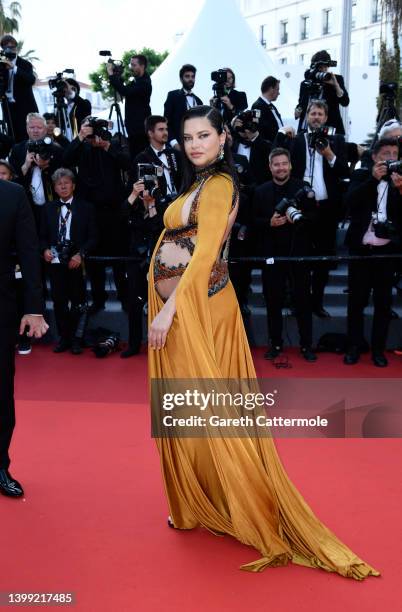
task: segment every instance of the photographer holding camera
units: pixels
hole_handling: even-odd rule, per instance
[[[263,139],[259,132],[259,125],[260,111],[257,109],[244,111],[238,115],[233,119],[231,124],[233,137],[232,151],[234,154],[241,155],[247,158],[249,166],[249,173],[254,184],[259,185],[270,179],[271,177],[269,169],[269,154],[272,147],[270,142]]]
[[[343,77],[330,72],[328,69],[337,65],[336,61],[331,60],[330,54],[326,51],[322,50],[313,55],[310,68],[305,73],[305,80],[301,83],[300,88],[298,104],[295,110],[295,119],[299,119],[299,123],[298,132],[306,128],[306,115],[309,104],[312,99],[320,99],[326,102],[328,109],[327,116],[327,121],[328,125],[336,129],[338,134],[345,134],[345,130],[340,113],[339,106],[340,105],[345,107],[349,105],[349,96],[345,86]]]
[[[24,187],[31,202],[36,222],[39,228],[41,208],[45,203],[54,199],[54,194],[51,176],[54,171],[61,166],[63,150],[59,145],[54,143],[47,135],[47,126],[45,118],[37,113],[29,113],[26,119],[26,128],[28,135],[28,139],[13,146],[9,159],[11,164],[17,172],[18,180]]]
[[[340,135],[333,135],[333,129],[327,127],[328,111],[326,103],[322,100],[311,100],[307,110],[307,133],[298,133],[295,137],[292,129],[284,127],[279,130],[275,142],[275,146],[283,146],[290,150],[292,163],[292,176],[304,180],[311,186],[315,193],[318,208],[313,230],[315,250],[315,255],[335,255],[337,225],[343,213],[340,179],[349,178],[349,170],[347,162],[347,155],[344,137]],[[323,307],[324,290],[328,280],[330,264],[323,262],[318,262],[313,268],[312,286],[313,304],[313,313],[322,318],[331,316]]]
[[[270,152],[269,161],[272,179],[257,188],[254,195],[254,222],[259,233],[261,254],[266,258],[282,256],[303,256],[311,255],[313,249],[311,223],[314,217],[316,208],[314,191],[303,180],[291,177],[291,164],[289,150],[277,147]],[[263,289],[267,310],[268,334],[271,346],[264,357],[270,360],[275,359],[282,351],[283,344],[282,333],[282,309],[284,305],[286,281],[289,277],[294,293],[296,316],[300,338],[300,349],[303,357],[309,362],[316,361],[316,356],[312,350],[312,324],[311,273],[308,264],[280,262],[264,266],[262,273]]]
[[[399,149],[397,139],[385,139],[377,141],[372,150],[373,166],[371,172],[367,171],[366,180],[362,180],[362,173],[358,171],[357,184],[353,172],[350,187],[347,197],[351,219],[345,241],[351,255],[362,255],[368,258],[377,254],[401,253],[402,246],[402,162],[398,161]],[[371,261],[358,260],[349,262],[348,325],[348,350],[344,357],[344,364],[352,365],[358,362],[364,341],[364,309],[367,304],[371,289],[373,290],[374,313],[371,338],[371,347],[373,364],[379,367],[385,367],[388,363],[384,353],[386,344],[391,312],[392,288],[396,261],[375,259]]]
[[[130,154],[132,159],[140,152],[144,149],[147,144],[147,140],[144,130],[144,122],[147,116],[151,115],[150,101],[152,90],[151,78],[146,71],[148,62],[146,57],[140,54],[132,57],[130,61],[130,68],[133,73],[133,79],[127,84],[124,83],[120,67],[117,68],[113,62],[107,62],[106,66],[111,86],[123,97],[125,97],[125,124],[128,136],[130,150]]]
[[[268,76],[262,81],[261,88],[261,95],[257,101],[253,103],[252,108],[260,110],[261,116],[260,115],[259,128],[260,132],[263,138],[271,142],[273,142],[279,129],[284,125],[280,114],[274,103],[280,95],[280,81],[273,76]]]
[[[78,136],[64,149],[63,165],[69,167],[77,167],[78,174],[77,187],[77,194],[95,206],[95,214],[99,232],[99,239],[97,248],[93,255],[106,256],[121,256],[126,254],[128,237],[120,216],[120,206],[126,194],[122,173],[130,168],[130,160],[128,155],[117,142],[112,142],[112,136],[108,130],[109,122],[95,117],[87,117],[83,122]],[[105,289],[106,276],[104,267],[109,264],[102,262],[89,261],[87,267],[91,283],[93,302],[90,308],[91,314],[104,309],[107,296]],[[127,288],[124,263],[118,262],[112,262],[114,276],[118,297],[125,308],[127,298]]]
[[[169,142],[171,146],[180,149],[179,143],[180,137],[180,131],[181,119],[186,111],[194,106],[198,106],[203,104],[200,98],[195,95],[192,90],[194,89],[196,74],[196,68],[190,64],[184,64],[179,71],[179,77],[183,87],[180,89],[169,91],[164,106],[164,115],[168,121],[169,131]]]
[[[32,64],[28,61],[18,56],[17,41],[13,36],[6,34],[0,39],[0,98],[5,94],[5,101],[2,102],[3,112],[3,116],[6,120],[8,124],[8,135],[13,138],[16,144],[26,139],[27,135],[26,130],[26,118],[29,113],[38,112],[38,108],[33,93],[33,88],[36,78],[34,74]],[[4,112],[6,104],[10,113]]]
[[[214,82],[213,89],[214,95],[210,102],[212,107],[213,106],[221,112],[225,123],[230,124],[235,115],[248,108],[247,96],[246,93],[235,89],[235,73],[229,68],[224,68],[211,73],[211,78]]]
[[[75,177],[72,171],[64,168],[59,168],[52,176],[55,191],[60,199],[56,201],[45,204],[41,221],[40,237],[41,250],[48,265],[52,296],[57,327],[60,338],[54,350],[55,353],[65,352],[69,347],[74,355],[82,353],[82,341],[84,329],[78,333],[78,325],[81,317],[86,318],[86,283],[83,271],[83,262],[86,256],[94,250],[97,240],[97,231],[93,205],[86,201],[75,196]]]
[[[65,79],[66,86],[65,91],[65,97],[67,101],[67,110],[73,135],[73,138],[77,136],[81,127],[82,122],[86,117],[91,115],[92,107],[90,100],[85,99],[80,96],[80,84],[74,79],[69,77]]]

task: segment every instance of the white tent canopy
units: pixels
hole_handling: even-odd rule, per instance
[[[236,0],[205,0],[198,16],[193,24],[166,59],[152,75],[153,92],[151,100],[152,114],[163,114],[163,107],[168,91],[180,88],[179,71],[182,65],[188,63],[195,65],[197,71],[194,91],[207,105],[212,95],[212,82],[210,78],[211,72],[220,68],[229,67],[236,73],[236,88],[247,93],[249,108],[260,94],[260,86],[263,79],[270,75],[281,78],[281,70],[269,58],[256,39],[248,24],[240,12]],[[292,117],[297,100],[297,93],[291,89],[287,80],[281,79],[281,93],[278,102],[278,107],[283,117]]]

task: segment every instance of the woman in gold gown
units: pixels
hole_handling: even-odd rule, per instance
[[[238,195],[221,116],[214,108],[201,106],[190,109],[183,118],[182,143],[184,150],[184,187],[181,194],[167,209],[164,216],[165,227],[155,248],[149,275],[149,379],[255,379],[256,374],[235,293],[228,276],[226,260],[221,255],[237,213]],[[172,525],[183,530],[202,526],[215,533],[228,534],[259,551],[263,557],[240,568],[256,572],[268,567],[286,565],[289,561],[313,568],[320,568],[359,580],[371,575],[378,576],[379,572],[359,558],[319,521],[288,477],[278,455],[272,437],[250,437],[156,438]]]

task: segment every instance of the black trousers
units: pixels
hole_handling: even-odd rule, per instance
[[[148,266],[144,261],[144,265],[140,262],[127,262],[128,293],[128,311],[129,333],[129,348],[135,350],[139,350],[141,344],[142,338],[143,308],[147,298],[147,289],[148,291],[147,278]]]
[[[49,271],[53,303],[56,322],[58,332],[62,340],[69,342],[74,338],[82,312],[82,308],[86,302],[86,291],[85,280],[83,274],[82,267],[71,270],[65,265],[61,264],[49,264]]]
[[[348,281],[349,285],[347,323],[348,341],[350,346],[360,347],[364,340],[364,309],[367,305],[371,290],[373,290],[373,297],[374,313],[371,337],[371,345],[372,351],[383,352],[386,346],[390,317],[392,298],[392,290],[396,261],[390,260],[370,259],[370,255],[393,252],[388,245],[376,247],[362,246],[361,248],[351,251],[351,255],[367,255],[367,260],[349,261]]]
[[[294,263],[280,262],[264,267],[262,274],[263,291],[267,309],[268,336],[272,346],[282,346],[283,342],[282,333],[283,326],[282,309],[284,305],[286,288],[286,280],[289,275],[293,292],[296,311],[296,317],[299,333],[301,347],[308,347],[312,346],[312,314],[311,291],[311,272],[309,267],[302,263]]]
[[[313,224],[312,233],[314,244],[314,255],[330,256],[336,254],[336,237],[338,222],[335,207],[332,203],[327,200],[322,200],[319,204],[316,217]],[[333,264],[325,262],[317,262],[313,264],[312,273],[312,301],[314,307],[322,307],[325,288],[328,282],[329,272]]]
[[[15,361],[15,333],[13,329],[5,328],[0,328],[0,468],[5,469],[9,468],[10,460],[8,452],[15,424],[14,385]]]

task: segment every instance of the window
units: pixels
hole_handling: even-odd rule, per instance
[[[287,64],[287,58],[285,57],[281,58],[280,57],[279,63],[283,65],[286,64]]]
[[[288,22],[286,21],[281,21],[280,24],[280,43],[283,44],[287,44],[288,42]]]
[[[303,65],[305,64],[306,60],[306,54],[300,54],[299,57],[299,63]]]
[[[309,16],[302,16],[301,19],[301,40],[305,40],[309,38],[309,34],[310,18]]]
[[[380,22],[381,18],[381,11],[380,0],[372,0],[372,12],[371,19],[372,23]]]
[[[374,66],[379,64],[379,59],[380,39],[378,38],[374,39],[369,40],[369,64]]]
[[[259,40],[260,38],[260,43],[265,49],[267,43],[265,33],[266,26],[267,25],[263,24],[261,25],[260,26],[260,33]]]
[[[323,28],[322,33],[323,35],[327,35],[331,33],[332,31],[332,13],[333,15],[332,9],[324,9],[323,12]]]
[[[357,0],[352,0],[352,7],[351,26],[353,30],[356,26],[356,22],[357,4]]]

